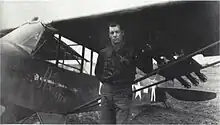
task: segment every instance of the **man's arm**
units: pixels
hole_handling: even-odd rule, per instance
[[[97,62],[95,70],[95,74],[98,79],[102,82],[103,82],[102,75],[103,75],[104,65],[104,57],[102,53],[100,52],[98,56]]]
[[[109,64],[111,60],[110,60],[106,57],[104,52],[100,52],[100,54],[99,54],[96,66],[95,73],[96,77],[103,83],[111,81],[115,78],[117,74],[120,74],[116,72],[118,71],[115,69]]]

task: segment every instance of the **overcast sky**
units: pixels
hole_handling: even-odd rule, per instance
[[[128,8],[141,6],[155,4],[153,3],[165,2],[169,0],[61,0],[8,0],[0,0],[0,16],[1,14],[0,23],[0,29],[15,27],[24,23],[30,20],[34,17],[38,16],[43,22],[46,22],[54,20],[70,18],[88,15],[101,13],[106,12],[110,12],[116,10],[124,9]]]

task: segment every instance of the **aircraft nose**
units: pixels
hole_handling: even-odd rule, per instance
[[[0,60],[1,64],[1,69],[0,67],[1,71],[0,75],[1,80],[0,80],[2,84],[2,80],[3,82],[5,78],[11,77],[9,73],[13,67],[18,67],[20,63],[25,56],[25,54],[17,47],[9,42],[5,41],[1,41],[0,44],[1,51],[0,52],[1,62]]]
[[[4,73],[7,71],[5,71],[8,66],[12,63],[14,63],[16,58],[14,57],[18,54],[15,54],[19,52],[13,47],[13,46],[6,42],[2,42],[1,40],[0,44],[1,52],[0,50],[1,62],[1,77],[3,72]]]
[[[7,41],[4,41],[0,39],[1,40],[0,44],[1,52],[0,50],[1,62],[1,67],[4,63],[4,65],[19,65],[20,62],[26,58],[30,58],[30,54],[29,54],[20,47],[19,46]]]
[[[8,63],[8,58],[9,60],[8,56],[10,51],[10,47],[8,45],[1,41],[0,44],[1,52],[0,50],[1,64],[1,69],[0,67],[1,71],[1,78],[3,78],[2,75],[2,73],[5,73],[5,68],[8,66],[6,66]]]
[[[14,82],[18,81],[17,76],[19,73],[14,71],[20,71],[20,69],[22,69],[21,65],[24,60],[25,55],[22,51],[22,50],[17,47],[16,45],[12,44],[9,42],[1,41],[0,44],[1,51],[0,52],[1,61],[0,62],[1,66],[0,68],[1,70],[0,75],[1,81],[0,79],[1,92],[0,97],[6,99],[8,99],[8,97],[12,91],[15,91],[12,89],[15,85]],[[16,77],[15,75],[16,73]]]

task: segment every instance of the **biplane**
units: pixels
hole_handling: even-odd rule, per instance
[[[109,43],[107,37],[108,31],[107,29],[108,23],[113,21],[120,23],[125,31],[125,37],[129,44],[134,47],[138,66],[146,75],[134,81],[134,84],[153,75],[158,74],[166,78],[166,79],[133,91],[136,92],[155,85],[163,83],[169,80],[176,79],[186,88],[199,84],[199,80],[204,82],[207,80],[205,75],[199,71],[204,68],[191,57],[197,54],[202,54],[206,56],[220,55],[219,32],[219,2],[215,1],[207,2],[179,1],[134,8],[113,12],[55,21],[45,24],[38,21],[32,21],[24,24],[16,28],[8,29],[1,32],[1,103],[6,109],[1,118],[1,123],[13,123],[30,115],[37,112],[43,112],[60,114],[66,116],[71,113],[75,113],[98,110],[100,95],[98,95],[99,83],[95,76],[91,75],[93,59],[90,60],[91,66],[90,74],[83,73],[83,67],[85,62],[89,62],[85,57],[85,48],[97,53]],[[165,88],[160,90],[167,92],[176,98],[187,101],[201,101],[215,98],[215,94],[207,92],[193,91],[194,94],[187,99],[182,97],[185,95],[178,94],[178,91],[182,93],[188,91],[181,89],[177,89]],[[70,47],[75,45],[67,45],[61,38],[63,37],[67,38],[75,43],[82,46],[82,54],[78,53]],[[79,64],[81,68],[71,66],[64,63],[65,60],[76,60]],[[159,67],[153,70],[153,64],[152,59],[157,60]],[[48,60],[55,60],[54,64]],[[184,75],[188,80],[182,79]],[[69,67],[70,71],[63,67]],[[196,74],[193,77],[192,73]],[[220,62],[218,60],[215,64]]]

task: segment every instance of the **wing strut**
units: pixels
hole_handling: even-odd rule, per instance
[[[92,70],[93,66],[92,68],[93,64],[93,50],[91,50],[91,54],[90,63],[90,75],[92,75]]]
[[[213,43],[198,50],[194,52],[182,57],[177,59],[177,60],[170,62],[167,64],[163,66],[161,66],[161,67],[154,70],[150,73],[140,78],[135,80],[133,83],[134,84],[143,80],[153,75],[154,75],[162,70],[163,70],[180,62],[188,58],[192,57],[201,52],[209,48],[218,44],[219,42],[220,44],[220,40],[218,41],[217,41]]]
[[[175,61],[169,63],[161,67],[154,70],[150,73],[134,81],[132,84],[134,84],[143,80],[159,72],[160,71],[165,69],[180,62],[197,54],[213,46],[217,45],[220,41],[220,40],[216,42],[215,42],[196,51],[180,58]],[[100,101],[101,97],[99,94],[99,96],[92,100],[84,104],[77,107],[72,111],[66,113],[67,115],[73,113],[75,113],[87,108],[90,108],[97,105],[99,99]],[[161,81],[160,81],[156,83],[143,87],[134,91],[132,91],[132,93],[148,88],[152,86],[157,85],[163,83],[170,80],[166,79]],[[214,63],[213,63],[208,66],[208,67],[213,65]],[[216,64],[220,62],[218,61],[216,62],[215,63]],[[116,92],[120,92],[121,90],[119,91],[114,91]],[[203,67],[200,69],[204,69]],[[207,68],[207,66],[204,67]],[[127,94],[129,94],[128,92]]]
[[[81,110],[85,110],[96,106],[102,103],[98,103],[98,100],[101,99],[101,96],[98,97],[84,104],[79,106],[80,107],[74,108],[76,109],[72,112],[71,113],[80,111]],[[160,81],[156,83],[143,87],[133,91],[131,92],[134,93],[142,90],[156,85],[161,84],[170,80],[166,79],[161,81]],[[210,64],[202,67],[201,69],[204,69],[217,64],[220,63],[220,61],[216,61],[216,62]]]
[[[56,55],[57,57],[56,62],[56,66],[58,66],[59,61],[60,47],[61,39],[61,35],[59,33],[58,43],[57,47],[57,51]]]
[[[213,63],[207,65],[203,67],[202,68],[202,69],[207,68],[209,67],[220,63],[220,59],[219,61],[217,61]]]
[[[85,50],[85,48],[86,47],[82,46],[82,55],[83,59],[81,60],[81,64],[80,73],[83,73],[84,63]]]
[[[62,63],[65,64],[64,58],[65,60],[66,58],[66,48],[64,48],[64,53]]]

